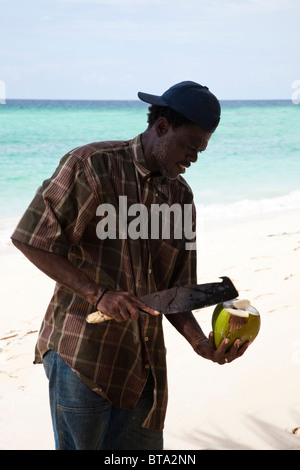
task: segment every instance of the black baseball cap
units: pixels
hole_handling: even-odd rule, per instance
[[[148,94],[143,92],[138,92],[138,97],[143,101],[153,105],[168,107],[182,114],[191,121],[199,126],[206,131],[211,133],[214,132],[220,121],[221,109],[219,101],[210,91],[207,87],[192,81],[183,81],[171,87],[160,96]]]

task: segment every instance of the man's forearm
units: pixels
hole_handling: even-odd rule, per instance
[[[101,287],[94,282],[83,272],[75,266],[66,258],[56,254],[41,250],[16,240],[12,239],[13,244],[39,269],[51,278],[64,286],[93,305],[95,304],[101,292]]]
[[[184,336],[186,340],[190,343],[194,350],[200,342],[207,339],[200,326],[196,320],[193,314],[189,311],[190,312],[183,312],[176,314],[165,315],[170,323],[176,328],[178,332]]]

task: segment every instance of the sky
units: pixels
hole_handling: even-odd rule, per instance
[[[0,0],[0,84],[5,91],[7,99],[31,99],[136,100],[138,90],[160,95],[173,84],[185,80],[192,80],[206,86],[222,100],[249,99],[292,99],[295,83],[300,83],[300,0]]]

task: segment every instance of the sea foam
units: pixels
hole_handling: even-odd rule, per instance
[[[243,199],[235,202],[224,204],[220,203],[206,204],[196,204],[197,210],[197,217],[211,220],[231,218],[240,218],[250,216],[261,215],[300,209],[300,191],[294,191],[290,193],[282,196],[272,198],[258,199],[259,200]]]

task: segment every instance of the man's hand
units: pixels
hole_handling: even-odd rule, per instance
[[[241,340],[236,340],[232,347],[226,352],[229,340],[225,338],[217,350],[214,343],[214,336],[213,332],[210,333],[209,338],[206,337],[191,311],[177,314],[165,315],[172,324],[186,339],[191,345],[196,352],[198,354],[203,357],[219,364],[223,364],[231,362],[244,354],[249,344],[248,341],[241,346]]]
[[[206,338],[201,339],[194,348],[197,354],[205,358],[217,363],[221,365],[232,362],[234,360],[242,356],[248,347],[250,342],[244,343],[241,347],[241,342],[238,338],[227,352],[226,350],[230,339],[224,339],[218,348],[215,347],[214,340],[214,336],[213,332],[211,332],[208,339]]]
[[[136,320],[139,315],[139,310],[142,310],[147,313],[155,316],[160,314],[160,312],[151,308],[142,302],[136,297],[129,292],[117,291],[112,291],[108,290],[103,296],[97,305],[98,310],[107,315],[118,322],[121,322],[129,320]]]

